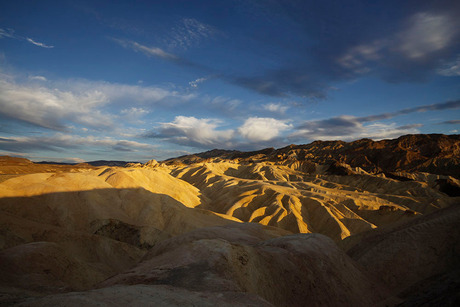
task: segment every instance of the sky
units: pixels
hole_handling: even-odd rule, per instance
[[[0,1],[0,154],[25,157],[35,161],[79,162],[97,160],[146,161],[152,159],[158,160],[214,149],[256,150],[264,148],[309,143],[315,140],[338,140],[351,141],[363,138],[379,139],[394,138],[405,134],[428,133],[458,134],[460,127],[460,1],[343,1],[271,0],[261,1],[239,0],[215,1],[30,1]]]

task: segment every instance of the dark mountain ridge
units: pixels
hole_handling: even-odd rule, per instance
[[[415,172],[425,172],[442,175],[448,175],[460,178],[460,135],[426,134],[405,135],[395,139],[388,139],[377,141],[369,139],[363,139],[351,142],[337,141],[315,141],[309,144],[299,145],[290,145],[279,149],[269,148],[257,151],[245,152],[230,150],[222,150],[216,149],[209,151],[166,160],[166,164],[179,163],[190,164],[218,158],[224,160],[265,161],[279,162],[300,161],[307,161],[319,164],[332,164],[336,163],[348,165],[352,167],[358,167],[372,173]]]

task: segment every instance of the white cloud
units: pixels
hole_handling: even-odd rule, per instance
[[[38,75],[36,76],[29,76],[28,78],[31,80],[43,81],[47,81],[46,77]]]
[[[376,140],[390,138],[396,138],[402,135],[409,134],[417,134],[421,132],[417,128],[421,126],[417,124],[413,125],[399,126],[395,123],[386,124],[382,123],[373,123],[362,127],[365,129],[355,136],[355,139],[368,137]]]
[[[54,46],[47,45],[43,43],[35,41],[34,40],[30,38],[26,38],[27,41],[37,46],[44,48],[54,48]]]
[[[24,37],[20,35],[15,34],[15,32],[14,30],[9,28],[7,29],[0,28],[0,39],[5,38],[9,38],[17,40],[24,40],[34,45],[44,48],[51,49],[49,48],[54,48],[54,46],[47,45],[43,43],[39,42],[36,41],[28,37]]]
[[[141,52],[148,56],[153,56],[162,58],[168,60],[174,61],[178,61],[180,59],[179,58],[172,54],[166,52],[160,48],[156,47],[149,47],[138,43],[134,41],[125,40],[119,39],[111,39],[114,41],[119,44],[125,48],[128,48],[133,50],[137,52]]]
[[[143,108],[137,107],[132,107],[130,108],[121,110],[120,114],[127,120],[133,122],[135,122],[144,123],[140,121],[140,117],[141,118],[149,113],[149,111]]]
[[[195,94],[186,93],[182,93],[178,91],[170,90],[158,87],[150,86],[131,85],[102,82],[92,82],[84,81],[80,82],[73,82],[72,87],[77,88],[82,91],[85,90],[97,89],[103,93],[112,101],[128,100],[139,104],[145,104],[158,103],[167,99],[169,103],[176,102],[178,103],[187,101],[195,97]]]
[[[238,129],[222,129],[224,123],[219,120],[207,118],[200,118],[181,116],[176,116],[173,122],[163,123],[158,130],[158,132],[151,132],[145,135],[147,137],[158,138],[176,144],[208,149],[215,148],[253,150],[265,146],[273,146],[284,145],[280,138],[282,133],[287,130],[293,127],[285,121],[278,120],[271,118],[267,118],[249,117]]]
[[[421,58],[431,53],[444,49],[450,44],[458,30],[449,16],[423,12],[414,15],[411,19],[408,28],[399,34],[399,41],[400,43],[398,49],[409,58],[414,59]]]
[[[362,44],[352,48],[343,55],[337,59],[338,64],[345,68],[352,70],[355,74],[363,74],[368,73],[371,69],[366,65],[371,61],[375,61],[382,58],[381,51],[385,46],[389,42],[382,40],[377,40],[367,44]]]
[[[167,139],[173,142],[180,144],[194,146],[222,146],[231,140],[234,135],[234,130],[216,130],[221,122],[222,121],[206,118],[199,119],[194,117],[176,116],[173,122],[165,123],[161,123],[160,132],[156,137]]]
[[[92,126],[110,126],[112,122],[110,117],[103,114],[95,108],[107,103],[108,99],[102,92],[95,90],[84,93],[75,93],[54,88],[49,88],[32,85],[27,85],[18,84],[4,79],[0,81],[0,91],[2,94],[0,97],[0,114],[4,115],[11,118],[20,120],[43,127],[60,130],[65,129],[65,124],[61,121],[65,119],[68,121],[75,122]]]
[[[10,28],[6,29],[0,28],[0,39],[5,37],[8,38],[16,38],[16,34],[15,36],[14,31],[13,29],[8,29]]]
[[[268,111],[276,113],[284,114],[287,110],[289,108],[288,106],[284,106],[280,103],[268,103],[270,104],[266,104],[262,105],[263,108]]]
[[[199,78],[193,81],[189,82],[189,85],[194,88],[197,88],[200,83],[202,83],[208,79],[206,78],[202,77],[204,78]]]
[[[445,65],[441,68],[437,70],[437,72],[439,75],[446,76],[460,76],[460,55],[458,55],[456,60]]]
[[[131,116],[143,114],[148,109],[141,107],[162,103],[169,106],[186,101],[194,97],[194,94],[187,94],[155,87],[147,87],[101,82],[93,82],[85,80],[71,80],[55,82],[48,81],[46,85],[34,83],[17,82],[13,76],[0,76],[0,114],[7,117],[50,129],[63,130],[72,123],[76,123],[93,128],[113,128],[116,115],[104,109],[107,105],[122,106],[128,103],[133,106],[131,110]]]
[[[292,125],[288,124],[283,120],[278,120],[273,118],[269,118],[249,117],[244,123],[238,130],[242,137],[254,142],[268,141],[273,139],[279,136],[281,132],[292,128]]]
[[[307,139],[310,140],[342,140],[347,141],[365,138],[380,139],[397,137],[406,134],[413,134],[421,132],[417,128],[421,127],[421,124],[413,124],[401,126],[398,126],[394,123],[387,124],[376,122],[369,124],[364,124],[369,121],[362,117],[357,117],[344,115],[336,117],[320,120],[307,121],[294,132],[290,137],[295,140]]]
[[[142,116],[149,113],[149,111],[142,108],[138,108],[132,107],[133,108],[125,109],[121,110],[121,114],[126,115],[138,117]]]
[[[427,12],[420,12],[411,16],[402,30],[366,43],[360,44],[351,48],[336,59],[337,63],[344,68],[356,74],[366,74],[372,70],[372,64],[377,62],[381,59],[387,59],[391,56],[402,56],[411,61],[418,61],[425,58],[433,56],[436,52],[444,50],[454,43],[456,38],[460,31],[458,22],[446,14],[435,14]]]
[[[135,50],[140,51],[149,56],[155,56],[170,60],[177,60],[177,58],[175,55],[168,53],[157,47],[148,47],[140,44],[136,42],[132,42],[132,48]]]
[[[237,107],[241,105],[242,101],[238,99],[234,99],[222,96],[217,96],[213,98],[207,97],[206,98],[206,106],[212,109],[217,110],[222,113],[228,115],[229,113],[227,112],[231,112],[234,111]]]

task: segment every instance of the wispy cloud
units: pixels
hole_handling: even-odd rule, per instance
[[[371,18],[365,14],[356,14],[341,6],[332,5],[326,1],[320,5],[312,5],[302,1],[265,4],[264,14],[269,16],[270,24],[256,37],[267,43],[267,50],[277,50],[277,68],[267,65],[265,70],[235,73],[229,81],[262,94],[277,97],[299,96],[311,100],[323,99],[327,97],[333,83],[352,80],[371,74],[388,82],[423,82],[439,69],[441,63],[450,62],[457,56],[460,49],[460,12],[453,2],[428,5],[424,4],[413,6],[404,3],[396,15],[393,6],[379,7],[382,11]],[[297,26],[289,29],[299,32],[297,36],[290,35],[285,38],[278,36],[272,40],[268,39],[271,33],[277,34],[278,28],[287,23]],[[444,75],[457,75],[457,68],[455,63],[437,72]],[[360,3],[361,10],[376,9],[373,3]]]
[[[26,38],[27,41],[37,46],[44,48],[54,48],[54,46],[47,45],[43,43],[35,41],[34,40],[30,38]]]
[[[125,151],[135,152],[141,150],[152,150],[157,147],[153,145],[129,140],[119,140],[107,137],[88,136],[84,137],[68,134],[58,133],[50,136],[26,137],[14,137],[0,138],[0,147],[4,150],[14,152],[32,152],[42,150],[59,152],[63,152],[74,149],[81,148],[86,148],[89,146],[93,146],[101,149],[127,152]]]
[[[201,78],[197,78],[196,80],[192,81],[189,82],[189,85],[193,88],[197,88],[199,85],[200,84],[207,80],[208,78],[203,77]]]
[[[122,109],[120,113],[123,118],[130,122],[139,124],[140,123],[145,123],[140,120],[140,119],[146,115],[150,113],[150,111],[144,108],[140,107],[130,107],[132,108]]]
[[[9,28],[7,29],[0,28],[0,38],[17,38],[15,34],[14,35],[14,30]]]
[[[360,117],[350,116],[345,115],[319,120],[307,121],[297,127],[296,130],[290,137],[294,139],[305,138],[310,139],[340,139],[347,140],[356,139],[364,137],[373,138],[388,138],[410,133],[419,133],[418,129],[424,125],[418,123],[398,126],[394,123],[387,124],[376,122],[382,120],[387,120],[402,115],[419,112],[436,111],[455,109],[460,108],[460,100],[458,100],[404,109],[393,112],[379,114]]]
[[[194,62],[177,56],[171,53],[169,53],[158,47],[152,46],[147,46],[134,41],[120,39],[112,38],[113,41],[125,48],[130,49],[136,52],[140,52],[149,57],[153,57],[160,58],[164,60],[168,61],[180,66],[189,67],[195,68],[207,72],[212,71],[207,67]]]
[[[436,124],[443,125],[441,124],[454,125],[460,125],[460,120],[447,120],[449,121],[444,121]]]
[[[457,55],[457,57],[455,60],[444,65],[440,68],[437,71],[438,74],[444,76],[451,77],[456,76],[460,76],[460,55]]]
[[[179,58],[172,54],[166,52],[160,48],[151,46],[151,47],[146,46],[134,41],[120,39],[112,38],[112,40],[125,48],[131,49],[137,52],[140,52],[150,57],[151,56],[162,58],[166,60],[174,61],[174,62],[179,60]]]
[[[83,93],[78,93],[43,87],[36,86],[32,84],[20,84],[3,79],[0,82],[0,91],[2,94],[0,97],[0,114],[9,118],[26,122],[38,126],[55,130],[66,130],[66,121],[75,122],[87,125],[100,127],[112,125],[112,118],[98,111],[97,108],[107,103],[108,99],[102,92],[94,91]]]
[[[133,116],[133,110],[139,111],[144,110],[141,106],[149,106],[162,104],[171,106],[189,100],[195,96],[189,93],[182,93],[157,87],[147,87],[101,82],[94,82],[86,80],[69,80],[65,81],[40,83],[32,82],[23,82],[15,80],[11,75],[0,78],[0,116],[54,130],[65,131],[69,125],[77,124],[96,129],[113,129],[117,115],[115,111],[111,112],[104,108],[110,104],[116,109],[117,105],[121,108],[128,104],[132,106],[130,116]]]
[[[27,77],[29,78],[29,80],[45,81],[47,81],[46,77],[38,75],[34,75],[36,76],[31,76]]]
[[[415,133],[420,133],[417,128],[421,126],[420,124],[415,124],[402,126],[398,126],[394,123],[389,124],[376,122],[371,124],[360,122],[357,118],[350,116],[341,116],[322,120],[310,121],[305,123],[289,136],[290,139],[297,142],[304,140],[354,140],[362,138],[368,138],[377,139],[397,137],[404,134]]]
[[[36,41],[28,37],[20,36],[22,35],[17,35],[13,29],[7,28],[9,29],[4,29],[0,28],[0,39],[3,38],[9,38],[13,39],[26,41],[36,46],[49,49],[55,47],[44,43]]]
[[[268,103],[261,106],[266,110],[274,113],[278,113],[283,114],[289,109],[289,106],[283,105],[280,103]]]
[[[441,103],[426,105],[410,108],[403,109],[398,111],[385,113],[374,115],[367,116],[357,118],[361,122],[365,122],[381,120],[393,118],[393,117],[413,113],[420,112],[435,111],[452,109],[456,109],[460,108],[460,100],[455,100],[453,101],[449,101]]]
[[[218,33],[217,29],[210,25],[205,24],[195,19],[191,18],[184,18],[175,26],[172,29],[164,40],[169,49],[173,49],[180,48],[185,50],[191,47],[197,46],[202,42],[212,37]]]
[[[399,44],[397,50],[404,54],[408,59],[420,59],[435,53],[448,47],[460,30],[455,26],[456,22],[447,14],[439,14],[428,12],[420,12],[411,16],[406,29],[397,34],[397,40]]]
[[[421,68],[427,70],[434,68],[438,65],[439,53],[442,52],[455,44],[455,38],[459,36],[458,23],[449,13],[418,12],[409,17],[403,28],[399,31],[366,43],[351,47],[343,54],[337,58],[337,63],[346,71],[356,76],[363,75],[375,70],[380,71],[384,70],[387,77],[391,74],[399,72],[398,68],[393,65],[399,65],[404,62],[410,74],[412,70]]]
[[[401,130],[410,130],[410,129],[423,127],[423,124],[417,123],[419,124],[410,124],[397,127],[396,129]]]

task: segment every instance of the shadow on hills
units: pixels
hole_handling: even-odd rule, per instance
[[[66,192],[57,192],[31,196],[5,197],[0,198],[0,211],[4,213],[0,219],[3,232],[8,232],[9,236],[5,234],[5,242],[0,248],[12,246],[15,242],[8,242],[8,238],[18,237],[18,233],[24,232],[28,222],[34,225],[34,230],[38,231],[39,225],[43,225],[60,227],[68,231],[75,231],[106,236],[142,248],[148,248],[155,240],[183,233],[197,228],[235,223],[207,210],[187,207],[182,203],[168,195],[157,193],[153,193],[143,188],[114,189],[100,189]],[[15,218],[20,220],[14,228],[24,228],[15,235],[7,224],[12,223]],[[28,234],[28,242],[37,240],[31,240],[30,236],[39,238],[38,234]],[[23,240],[12,240],[19,242]]]
[[[117,189],[113,188],[65,192],[56,192],[30,196],[4,197],[0,198],[0,289],[12,292],[4,297],[0,297],[0,303],[9,302],[9,294],[15,300],[17,291],[27,296],[24,291],[37,291],[41,293],[55,293],[64,291],[88,289],[105,279],[128,269],[137,263],[149,248],[166,239],[198,228],[224,225],[235,223],[206,210],[190,208],[168,195],[151,192],[142,188]]]

